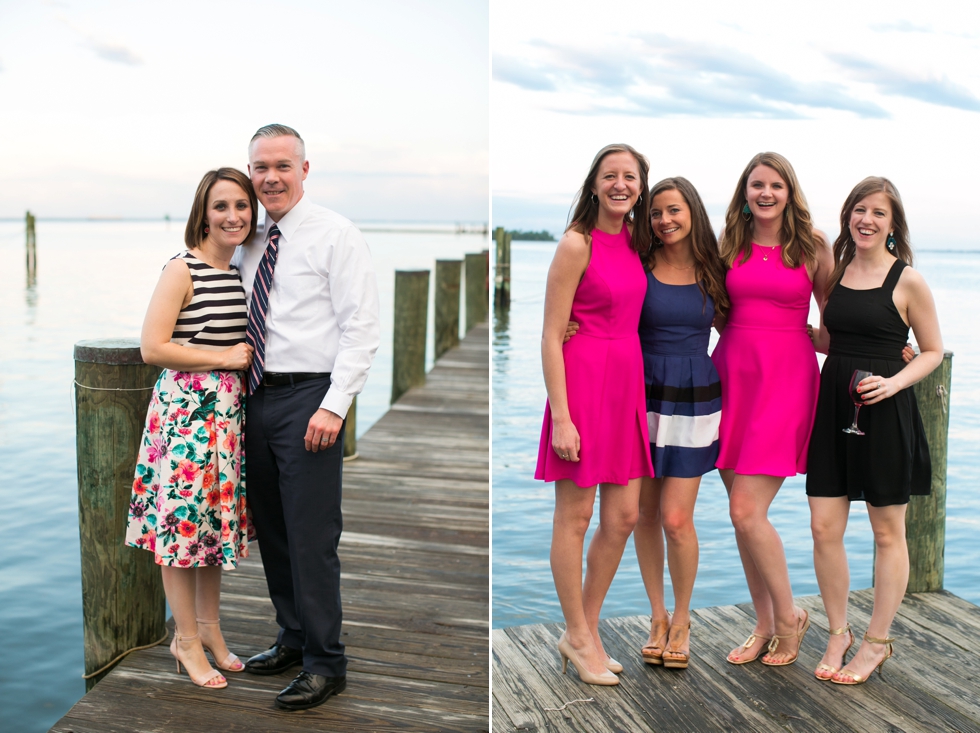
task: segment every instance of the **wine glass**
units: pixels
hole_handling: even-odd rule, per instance
[[[859,383],[866,378],[871,376],[872,372],[860,370],[855,370],[852,375],[849,385],[849,393],[852,401],[855,406],[855,410],[853,422],[850,427],[843,429],[843,432],[862,436],[866,434],[859,429],[857,423],[859,411],[864,404],[862,396],[857,390]]]

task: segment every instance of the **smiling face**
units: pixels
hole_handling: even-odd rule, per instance
[[[851,211],[849,219],[849,228],[851,236],[858,249],[873,249],[877,247],[884,247],[889,233],[893,227],[891,201],[885,193],[877,192],[867,196],[856,203]]]
[[[690,208],[681,193],[676,190],[666,190],[656,195],[651,202],[651,219],[654,235],[667,245],[683,242],[690,237],[692,229],[692,220]]]
[[[221,247],[234,247],[245,241],[249,234],[252,215],[252,209],[248,194],[236,183],[226,180],[217,180],[210,190],[205,214],[208,230],[207,239]]]
[[[640,176],[638,163],[632,154],[625,152],[615,152],[605,156],[600,163],[591,191],[599,200],[600,214],[621,219],[629,214],[635,205],[640,194]]]
[[[300,141],[292,136],[285,135],[271,138],[259,137],[251,144],[249,152],[249,172],[257,197],[273,221],[278,221],[293,208],[303,195],[303,181],[307,177],[309,166],[300,151]]]
[[[781,219],[785,210],[789,195],[789,190],[785,181],[776,170],[765,165],[758,165],[750,173],[747,180],[745,195],[752,215],[763,223]]]

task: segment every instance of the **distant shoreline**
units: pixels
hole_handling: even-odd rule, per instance
[[[489,224],[481,222],[436,221],[407,221],[365,220],[361,222],[354,222],[362,232],[372,232],[421,233],[428,234],[489,234]],[[36,221],[59,223],[154,223],[183,224],[187,218],[146,217],[87,216],[89,217],[36,217]],[[0,217],[0,223],[24,223],[24,217]]]

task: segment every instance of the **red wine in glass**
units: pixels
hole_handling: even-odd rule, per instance
[[[858,391],[858,386],[861,381],[872,375],[872,372],[860,370],[855,370],[852,375],[849,385],[849,393],[852,401],[855,406],[854,418],[851,426],[842,430],[843,432],[862,436],[866,434],[858,428],[857,421],[860,408],[865,404],[862,395]]]

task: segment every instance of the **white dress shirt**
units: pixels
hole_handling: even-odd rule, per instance
[[[362,389],[380,340],[379,306],[377,284],[369,249],[363,235],[350,221],[334,212],[314,204],[305,196],[277,223],[280,235],[266,322],[265,372],[331,372],[331,385],[320,406],[344,418],[353,399]],[[274,223],[267,215],[249,244],[238,248],[234,261],[239,266],[247,298],[250,304],[253,280],[268,243],[268,231]]]

